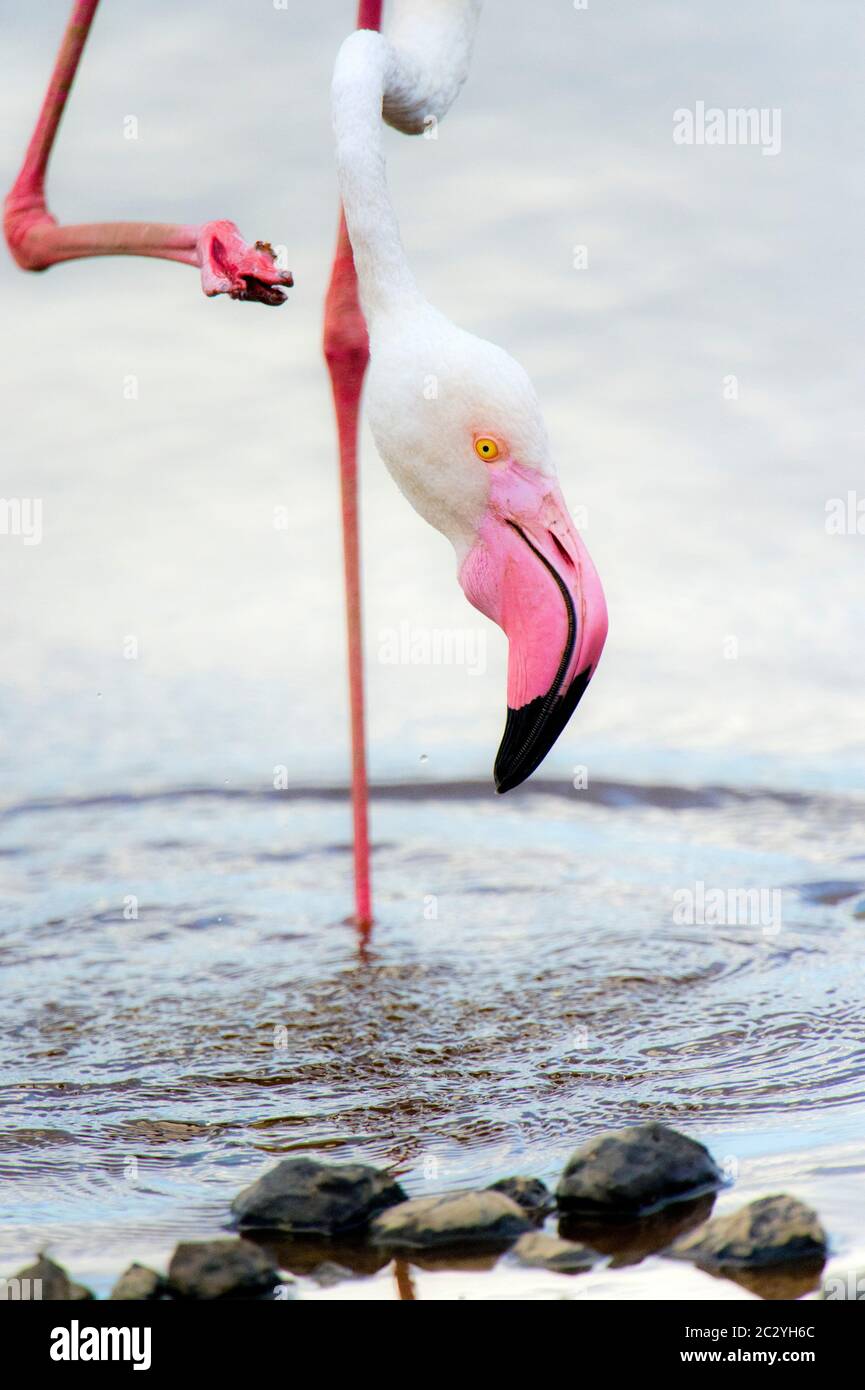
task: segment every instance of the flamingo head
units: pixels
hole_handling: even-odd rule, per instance
[[[509,645],[506,725],[493,770],[497,790],[502,793],[520,784],[536,769],[562,732],[595,671],[607,634],[607,612],[600,580],[559,489],[538,399],[524,370],[504,351],[455,327],[426,304],[417,315],[386,318],[373,326],[369,403],[370,421],[380,453],[405,495],[422,516],[451,540],[456,551],[459,581],[469,602],[504,629]]]

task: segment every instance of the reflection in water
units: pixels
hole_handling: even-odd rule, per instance
[[[854,878],[849,866],[862,851],[853,804],[840,800],[596,785],[588,797],[538,788],[505,804],[477,787],[390,792],[374,801],[379,922],[362,951],[343,919],[352,873],[343,799],[309,792],[300,797],[180,793],[15,807],[0,822],[4,887],[0,944],[4,973],[5,1130],[0,1149],[2,1266],[21,1264],[44,1242],[102,1289],[131,1257],[164,1261],[177,1239],[220,1233],[232,1196],[280,1156],[304,1153],[387,1165],[413,1195],[488,1184],[515,1172],[555,1182],[572,1148],[604,1129],[657,1118],[707,1143],[721,1163],[772,1154],[774,1191],[812,1146],[844,1146],[844,1164],[815,1167],[811,1185],[836,1205],[834,1241],[861,1226],[865,1051],[857,899],[815,902],[795,886]],[[560,1230],[609,1256],[616,1279],[709,1213],[709,1197],[630,1225],[601,1229],[569,1220]],[[784,888],[781,930],[728,920],[718,927],[673,918],[674,893],[700,883],[727,888]],[[387,1259],[364,1245],[317,1249],[292,1241],[278,1246],[281,1265],[304,1279],[326,1260],[363,1277],[385,1278]]]
[[[297,1276],[311,1276],[325,1263],[338,1265],[358,1276],[370,1276],[385,1268],[391,1256],[360,1240],[349,1241],[344,1239],[329,1240],[319,1237],[283,1238],[274,1233],[244,1232],[244,1238],[255,1242],[273,1256],[280,1269]]]
[[[717,1267],[700,1264],[699,1268],[716,1278],[730,1280],[752,1293],[766,1300],[790,1300],[800,1298],[817,1290],[820,1286],[824,1262],[794,1263],[750,1269],[729,1266]]]
[[[619,1268],[637,1264],[648,1256],[665,1250],[679,1237],[694,1229],[708,1219],[715,1202],[715,1193],[710,1193],[693,1200],[677,1203],[640,1219],[601,1222],[596,1219],[567,1215],[559,1220],[559,1234],[564,1238],[588,1245],[599,1253],[611,1257],[611,1267]]]
[[[393,1265],[395,1282],[399,1301],[415,1301],[417,1296],[411,1274],[410,1267],[404,1259],[395,1258]]]
[[[481,1250],[464,1246],[455,1246],[425,1250],[413,1250],[406,1258],[408,1263],[417,1269],[432,1272],[440,1271],[465,1272],[487,1272],[493,1269],[502,1255],[510,1248],[509,1244],[492,1245],[487,1242]]]

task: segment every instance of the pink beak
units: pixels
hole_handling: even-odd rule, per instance
[[[469,601],[504,629],[509,641],[507,721],[493,771],[497,791],[503,793],[520,784],[536,769],[561,734],[581,698],[598,663],[607,633],[607,613],[601,582],[554,479],[511,462],[500,470],[491,470],[490,504],[478,530],[478,539],[460,568],[459,580]]]

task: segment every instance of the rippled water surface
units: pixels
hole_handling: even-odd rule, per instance
[[[12,804],[2,817],[3,1127],[0,1140],[1,1272],[10,1272],[42,1245],[101,1293],[132,1258],[163,1264],[178,1238],[219,1234],[233,1193],[282,1156],[302,1153],[388,1165],[413,1195],[486,1183],[516,1171],[554,1181],[572,1147],[603,1129],[649,1118],[667,1121],[706,1142],[734,1180],[717,1209],[778,1189],[813,1201],[824,1220],[839,1269],[865,1254],[865,1035],[861,962],[865,914],[865,841],[859,800],[606,784],[578,792],[549,785],[499,800],[484,786],[384,788],[375,796],[375,871],[379,919],[371,941],[362,945],[345,921],[351,883],[345,800],[327,792],[264,795],[209,789]],[[347,1255],[357,1278],[322,1288],[310,1275],[319,1256],[282,1252],[307,1294],[320,1297],[471,1296],[747,1296],[747,1290],[651,1254],[663,1240],[629,1231],[608,1241],[611,1264],[578,1278],[517,1271],[505,1260],[483,1281],[475,1269],[393,1268]],[[762,920],[731,925],[681,924],[683,894],[710,889],[764,889]]]

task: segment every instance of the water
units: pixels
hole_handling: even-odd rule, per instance
[[[178,1238],[219,1234],[232,1196],[273,1162],[292,1153],[365,1160],[392,1168],[412,1195],[489,1183],[513,1171],[554,1181],[572,1147],[604,1129],[651,1118],[668,1122],[707,1143],[735,1181],[717,1209],[781,1189],[814,1202],[828,1229],[838,1269],[861,1257],[865,1151],[865,1042],[859,962],[865,923],[861,800],[601,784],[579,792],[547,784],[503,800],[483,785],[385,787],[375,798],[375,869],[379,922],[366,945],[344,921],[351,888],[344,797],[320,792],[262,795],[224,788],[27,802],[9,806],[2,820],[4,1012],[1,1269],[11,1272],[42,1245],[101,1293],[134,1257],[163,1266]],[[626,1252],[610,1267],[574,1281],[499,1264],[484,1284],[474,1270],[414,1269],[416,1296],[640,1296],[714,1297],[744,1290],[652,1255],[637,1265]],[[761,922],[714,926],[677,923],[675,894],[698,884],[781,891]],[[392,1267],[359,1260],[364,1277],[321,1289],[310,1273],[320,1258],[296,1249],[282,1252],[309,1297],[397,1296]]]

